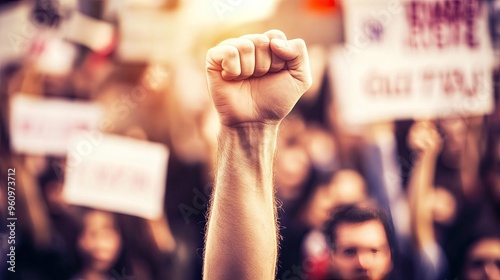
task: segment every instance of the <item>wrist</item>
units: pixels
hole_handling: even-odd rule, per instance
[[[266,193],[273,190],[273,178],[272,171],[279,125],[275,124],[267,124],[254,122],[250,122],[233,126],[229,126],[221,125],[218,142],[218,176],[229,170],[238,169],[239,178],[231,178],[232,184],[236,181],[244,182],[247,187],[255,188],[265,190],[266,195],[270,200],[272,197],[272,193]],[[238,189],[229,191],[225,193],[227,194],[234,192],[245,191],[244,187]]]
[[[241,124],[230,125],[221,124],[219,134],[220,136],[229,135],[235,135],[241,137],[245,137],[245,136],[253,138],[253,140],[258,140],[264,138],[276,138],[279,128],[280,122],[272,122],[268,123],[260,122],[246,122]]]
[[[415,159],[424,160],[436,160],[439,154],[439,150],[436,151],[432,150],[413,150],[414,157]]]

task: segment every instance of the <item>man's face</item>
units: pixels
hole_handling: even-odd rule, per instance
[[[345,223],[340,224],[337,228],[335,244],[335,249],[332,255],[332,263],[335,274],[342,279],[383,279],[390,271],[392,267],[390,248],[384,228],[381,222],[377,220],[373,220],[355,224]]]

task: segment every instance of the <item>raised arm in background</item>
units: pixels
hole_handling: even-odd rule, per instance
[[[277,133],[280,122],[291,110],[303,93],[310,87],[312,82],[306,45],[302,39],[288,40],[282,31],[272,30],[262,34],[247,35],[239,38],[226,40],[208,51],[206,59],[206,67],[209,91],[220,117],[221,127],[219,134],[216,182],[210,209],[204,255],[204,279],[274,279],[277,258],[278,236],[273,181],[273,160],[275,152]]]
[[[441,138],[434,124],[434,123],[427,121],[414,122],[410,130],[408,137],[408,143],[410,148],[415,154],[411,176],[408,185],[408,191],[411,219],[411,225],[414,238],[417,248],[422,249],[431,244],[435,244],[436,240],[434,231],[432,207],[434,187],[434,176],[437,157],[442,147]]]

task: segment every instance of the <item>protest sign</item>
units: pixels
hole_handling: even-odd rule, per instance
[[[120,136],[105,134],[100,138],[91,137],[83,133],[74,137],[68,150],[63,196],[68,203],[128,214],[150,219],[156,219],[162,215],[166,178],[168,151],[164,145]]]
[[[49,99],[31,97],[21,94],[16,94],[12,96],[10,106],[10,125],[11,145],[14,152],[19,153],[61,156],[66,154],[71,135],[76,132],[96,130],[103,115],[103,110],[98,104],[87,102],[79,102],[53,98]]]
[[[350,123],[365,123],[388,120],[424,117],[444,117],[487,114],[493,110],[492,78],[493,54],[488,28],[488,16],[485,5],[479,0],[458,1],[444,0],[422,1],[390,1],[382,0],[372,1],[354,0],[345,2],[345,45],[333,49],[330,58],[330,72],[334,92],[342,118]]]

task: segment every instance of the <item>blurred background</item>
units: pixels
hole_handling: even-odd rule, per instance
[[[281,125],[275,162],[276,194],[280,201],[279,218],[282,238],[277,279],[322,279],[329,269],[328,245],[321,230],[333,209],[341,204],[376,204],[390,214],[395,232],[394,268],[390,279],[500,279],[500,54],[500,1],[494,0],[159,0],[1,0],[0,7],[0,163],[1,176],[0,211],[3,220],[15,219],[15,274],[9,271],[12,259],[9,227],[0,228],[0,279],[200,279],[207,208],[214,181],[218,120],[207,90],[204,68],[206,50],[228,38],[280,28],[290,38],[303,38],[308,46],[314,83]]]

